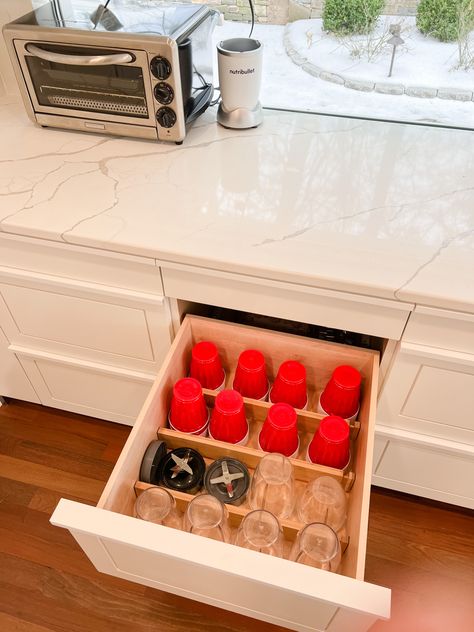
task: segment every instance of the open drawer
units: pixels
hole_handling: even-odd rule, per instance
[[[97,506],[93,507],[62,499],[50,520],[55,525],[68,528],[98,570],[116,576],[299,631],[357,632],[368,629],[376,619],[389,617],[390,590],[363,582],[364,573],[377,388],[378,352],[187,315],[184,320]],[[257,449],[256,436],[269,404],[246,399],[245,403],[251,426],[251,435],[247,447],[234,446],[209,439],[188,436],[165,428],[173,384],[187,374],[192,346],[202,340],[212,340],[218,346],[230,388],[238,354],[246,348],[256,347],[264,353],[270,378],[274,377],[281,362],[292,357],[306,365],[310,391],[308,412],[298,411],[301,445],[297,460],[293,459],[297,479],[304,481],[324,474],[336,477],[344,486],[348,495],[348,519],[342,545],[344,551],[340,574],[335,574],[147,522],[132,517],[136,495],[148,486],[137,481],[142,457],[149,443],[158,435],[173,447],[182,444],[198,447],[208,459],[226,455],[240,457],[252,469],[264,453]],[[307,463],[304,459],[307,443],[322,417],[315,412],[319,395],[334,368],[341,364],[350,364],[361,372],[363,393],[358,421],[351,423],[352,457],[348,468],[343,471]],[[248,509],[243,505],[238,507],[229,506],[231,522],[236,526]],[[291,518],[283,524],[285,536],[290,541],[301,526]],[[178,506],[183,507],[193,497],[178,493]],[[205,390],[207,402],[211,407],[216,393]]]

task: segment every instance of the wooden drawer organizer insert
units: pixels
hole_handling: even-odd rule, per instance
[[[370,472],[366,472],[366,458],[369,438],[372,452],[374,414],[377,385],[378,352],[331,343],[194,316],[186,316],[131,436],[117,465],[120,475],[116,480],[111,478],[97,506],[133,516],[133,506],[137,495],[150,486],[137,480],[141,459],[149,442],[157,437],[166,441],[169,449],[185,445],[199,450],[208,463],[222,456],[234,457],[244,462],[249,467],[251,475],[265,453],[257,448],[258,433],[271,404],[250,399],[244,399],[250,426],[250,437],[247,446],[237,446],[207,438],[192,436],[165,428],[173,385],[178,379],[187,375],[193,345],[202,340],[211,340],[217,345],[226,374],[226,388],[231,388],[237,359],[241,351],[247,348],[257,348],[263,352],[270,381],[274,378],[281,362],[292,358],[303,363],[307,370],[309,397],[308,411],[297,410],[300,445],[298,458],[293,459],[297,495],[303,490],[307,482],[323,475],[333,476],[343,485],[348,497],[348,516],[346,530],[339,534],[344,554],[340,574],[363,580],[370,477]],[[305,458],[308,444],[323,417],[315,411],[320,393],[335,367],[342,364],[349,364],[360,370],[363,380],[359,420],[351,423],[351,462],[345,471],[308,463]],[[285,555],[302,525],[294,514],[287,520],[281,521],[286,542]],[[236,528],[250,509],[245,501],[241,506],[227,505],[231,527]],[[183,512],[193,496],[173,491],[178,507]],[[212,408],[217,392],[204,389],[207,405]]]

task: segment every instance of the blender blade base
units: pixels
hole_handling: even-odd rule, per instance
[[[234,129],[244,129],[256,127],[262,123],[263,117],[262,107],[259,101],[255,108],[251,110],[244,108],[240,108],[230,111],[225,110],[221,102],[218,109],[217,116],[217,122],[224,127]]]

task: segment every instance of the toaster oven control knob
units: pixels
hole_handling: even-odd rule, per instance
[[[169,105],[173,100],[174,96],[174,92],[172,87],[168,84],[164,82],[160,82],[155,86],[154,91],[155,97],[158,102],[163,105]]]
[[[159,125],[165,128],[171,128],[176,122],[176,117],[177,119],[175,112],[171,108],[167,107],[162,107],[157,111],[156,116]]]
[[[161,80],[165,80],[170,76],[171,72],[171,66],[169,62],[166,58],[160,56],[156,56],[151,60],[150,67],[152,73],[157,79]]]

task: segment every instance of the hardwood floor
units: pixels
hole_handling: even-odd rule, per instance
[[[277,632],[282,629],[141,586],[100,574],[92,566],[68,532],[50,525],[49,516],[62,496],[92,504],[96,502],[131,428],[20,402],[11,402],[0,408],[0,632],[134,632],[157,631],[178,632],[212,631],[233,632]],[[474,628],[474,520],[470,512],[374,488],[371,503],[366,580],[393,588],[393,616],[389,622],[377,622],[373,632],[472,632]]]

